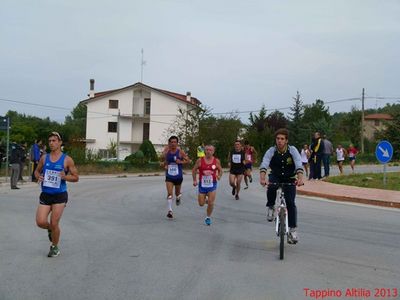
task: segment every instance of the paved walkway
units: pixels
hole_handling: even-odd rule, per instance
[[[297,193],[303,195],[314,196],[334,200],[352,202],[397,208],[400,208],[400,191],[385,190],[370,188],[364,188],[330,183],[322,181],[306,181],[304,186],[298,188]]]

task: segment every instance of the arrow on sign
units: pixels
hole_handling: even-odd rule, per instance
[[[380,145],[379,148],[379,150],[383,151],[382,152],[382,156],[385,157],[390,157],[389,153],[387,149],[383,149]]]

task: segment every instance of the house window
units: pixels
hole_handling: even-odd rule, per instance
[[[108,122],[108,132],[117,132],[117,122]]]
[[[144,99],[144,114],[146,115],[150,115],[151,102],[149,98],[145,98],[147,99]]]
[[[118,109],[118,100],[109,100],[109,109]]]
[[[147,123],[144,123],[143,126],[143,141],[148,140],[149,140],[149,125],[151,124]]]
[[[374,120],[375,127],[376,126],[380,126],[380,121],[378,120]]]

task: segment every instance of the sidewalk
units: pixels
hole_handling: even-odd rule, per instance
[[[385,190],[369,188],[364,188],[330,183],[319,180],[320,181],[306,181],[304,186],[298,187],[297,192],[298,194],[303,195],[319,197],[333,200],[360,203],[381,206],[396,208],[400,208],[400,191]]]

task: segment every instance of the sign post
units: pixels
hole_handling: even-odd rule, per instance
[[[386,188],[386,167],[388,162],[392,159],[393,153],[393,148],[390,142],[384,140],[379,142],[376,148],[375,155],[379,162],[383,164],[384,175],[383,180],[384,188]]]
[[[8,177],[9,159],[9,136],[10,122],[10,118],[7,116],[3,116],[5,117],[0,117],[0,131],[7,131],[6,153],[6,161],[5,172],[6,182]]]

